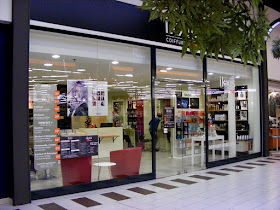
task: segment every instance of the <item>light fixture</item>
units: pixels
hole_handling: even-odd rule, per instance
[[[160,70],[160,72],[162,72],[166,73],[168,71],[166,70]]]
[[[131,74],[127,74],[124,76],[129,77],[133,77],[133,75]]]
[[[174,69],[171,67],[167,67],[166,70],[169,70],[167,71]]]
[[[82,72],[86,71],[86,69],[77,69],[78,72]]]
[[[209,72],[208,75],[214,75],[214,73],[213,72]]]
[[[112,61],[111,63],[115,65],[120,63],[118,62],[120,61]]]
[[[44,66],[50,67],[54,65],[50,63],[46,63],[45,62]]]
[[[52,55],[52,59],[53,58],[57,59],[60,58],[60,55]]]
[[[239,79],[241,77],[239,76],[235,76],[236,79]]]
[[[188,86],[193,86],[195,84],[188,84]]]

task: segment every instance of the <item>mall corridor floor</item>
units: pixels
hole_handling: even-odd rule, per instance
[[[258,158],[200,171],[149,181],[133,184],[93,191],[39,200],[34,201],[30,204],[20,206],[0,205],[0,209],[26,209],[30,210],[37,209],[56,210],[71,209],[75,210],[86,209],[164,209],[168,210],[173,209],[185,209],[190,210],[207,209],[211,210],[228,209],[240,210],[259,209],[265,210],[280,209],[280,155],[275,155],[265,158]]]

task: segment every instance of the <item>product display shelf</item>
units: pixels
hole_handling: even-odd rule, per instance
[[[208,113],[210,114],[209,118],[210,122],[212,122],[216,129],[217,134],[220,135],[224,135],[224,139],[228,139],[228,95],[224,93],[215,93],[213,94],[208,96]],[[215,89],[223,92],[225,90],[222,88],[215,88]]]

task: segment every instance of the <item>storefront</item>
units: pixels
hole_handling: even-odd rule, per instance
[[[19,74],[29,77],[24,85],[28,86],[28,120],[21,123],[29,131],[28,140],[28,157],[29,167],[22,170],[26,177],[23,181],[28,187],[18,187],[22,191],[31,192],[31,200],[114,186],[180,174],[260,156],[263,154],[263,135],[262,91],[263,83],[261,70],[251,65],[243,66],[239,61],[217,60],[206,58],[202,61],[188,54],[181,58],[180,37],[173,37],[165,33],[165,25],[159,22],[148,23],[149,14],[138,9],[133,5],[111,0],[105,1],[86,1],[82,3],[76,0],[66,1],[48,1],[47,6],[43,1],[33,0],[31,4],[29,40],[29,69]],[[75,19],[69,14],[75,14]]]

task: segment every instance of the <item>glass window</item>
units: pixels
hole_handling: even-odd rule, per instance
[[[260,113],[259,90],[259,82],[258,69],[254,67],[250,66],[245,67],[241,64],[231,63],[223,61],[218,62],[212,59],[208,59],[208,104],[209,132],[209,136],[213,136],[217,135],[223,138],[218,144],[212,144],[209,139],[209,162],[213,161],[245,155],[260,152]]]
[[[38,190],[132,176],[152,172],[152,158],[151,151],[144,143],[149,133],[149,123],[151,112],[150,90],[151,86],[150,59],[150,49],[143,47],[95,39],[31,30],[30,39],[29,98],[30,148],[31,190]]]

